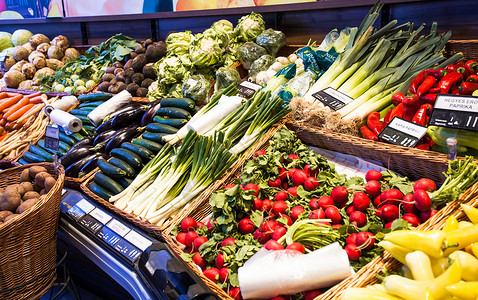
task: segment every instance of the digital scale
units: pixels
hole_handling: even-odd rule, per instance
[[[149,236],[123,220],[107,212],[78,191],[70,189],[63,189],[62,194],[60,223],[59,228],[59,238],[66,242],[69,248],[82,253],[90,262],[98,267],[114,281],[130,294],[133,299],[178,299],[205,300],[220,299],[207,286],[183,261],[176,257],[165,242]]]

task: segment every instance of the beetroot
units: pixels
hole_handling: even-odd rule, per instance
[[[281,214],[285,214],[285,213],[288,208],[288,206],[286,202],[281,200],[279,200],[274,203],[273,202],[272,209],[272,213],[277,216],[280,216]]]
[[[382,176],[381,172],[374,170],[370,170],[366,173],[365,178],[367,182],[371,180],[375,180],[380,181],[382,180]]]
[[[341,222],[342,221],[342,217],[341,216],[338,208],[334,206],[331,206],[326,208],[325,213],[326,218],[331,219],[331,220],[333,224],[337,224]]]
[[[215,264],[217,268],[218,269],[222,269],[225,261],[224,255],[221,253],[220,253],[216,256],[215,260]]]
[[[316,198],[312,198],[309,203],[309,206],[312,210],[317,209],[319,208],[318,201],[318,199]]]
[[[224,267],[219,270],[219,278],[220,282],[225,282],[227,280],[229,272],[229,268],[228,267]]]
[[[221,244],[221,246],[224,246],[222,247],[229,245],[235,245],[235,239],[231,237],[229,237],[225,239]]]
[[[373,234],[369,232],[364,232],[366,231],[362,232],[359,232],[356,237],[356,245],[362,249],[367,250],[369,250],[373,248],[375,242],[375,238]]]
[[[248,184],[244,187],[244,190],[252,190],[256,191],[251,195],[258,196],[260,190],[258,186],[255,184],[250,183]]]
[[[418,209],[423,212],[425,211],[429,211],[431,209],[432,203],[431,199],[426,191],[422,189],[417,189],[419,190],[416,190],[413,196],[413,199],[417,208]]]
[[[194,250],[198,250],[201,245],[208,241],[208,238],[204,236],[199,236],[201,237],[197,237],[193,242],[193,248]]]
[[[288,193],[284,191],[282,191],[278,192],[275,196],[275,200],[278,201],[284,201],[288,199]]]
[[[192,230],[195,230],[197,225],[195,220],[193,218],[187,217],[186,218],[185,217],[181,223],[181,229],[184,233],[185,232]]]
[[[399,210],[397,206],[389,204],[386,204],[380,208],[380,212],[381,212],[380,218],[387,222],[389,222],[393,221],[399,217]]]
[[[311,191],[318,187],[319,183],[319,181],[314,177],[309,177],[305,180],[304,185],[305,190],[310,191]]]
[[[361,256],[361,252],[359,248],[357,248],[357,245],[353,244],[347,244],[344,249],[346,252],[350,261],[355,261],[359,260],[360,256]]]
[[[380,195],[381,191],[381,187],[379,181],[375,180],[371,180],[367,182],[364,187],[367,193],[368,194],[373,197]]]
[[[420,189],[422,189],[428,192],[434,192],[437,188],[435,183],[433,180],[426,178],[420,178],[415,184],[413,188],[415,192]]]
[[[353,233],[349,235],[346,240],[346,244],[357,244],[356,239],[356,238],[358,234],[357,233]]]
[[[293,221],[296,221],[301,214],[305,212],[304,208],[301,206],[294,206],[290,211],[290,215]]]
[[[310,212],[309,217],[309,219],[324,219],[325,217],[325,213],[323,209],[321,208],[314,210]]]
[[[331,193],[331,197],[333,198],[334,202],[338,203],[342,203],[347,201],[348,197],[348,191],[345,187],[341,186],[338,186],[333,189]]]
[[[294,250],[298,251],[302,253],[305,253],[305,249],[303,245],[297,242],[294,242],[292,243],[285,248],[288,250]]]
[[[354,206],[352,206],[354,205],[350,206],[346,209],[346,213],[350,218],[350,216],[355,210]]]
[[[368,208],[370,204],[370,200],[368,196],[365,193],[361,192],[356,192],[353,197],[353,205],[355,209],[355,210],[359,210],[362,211]]]
[[[272,234],[272,239],[277,241],[278,240],[283,236],[286,234],[287,230],[284,226],[278,225],[274,227],[274,232]]]
[[[279,188],[281,187],[281,183],[282,183],[281,179],[279,177],[274,180],[270,180],[268,181],[268,185],[271,187]]]
[[[325,196],[327,195],[320,197],[317,202],[318,207],[325,209],[330,206],[334,206],[335,203],[334,202],[333,198],[330,196]]]
[[[185,242],[185,244],[186,246],[191,248],[195,239],[198,238],[198,234],[194,231],[190,231],[186,233]]]
[[[253,207],[254,210],[262,210],[263,206],[263,201],[257,197],[255,197]]]
[[[242,298],[240,288],[236,287],[232,288],[229,292],[228,295],[235,300],[242,300]]]
[[[303,185],[308,177],[307,173],[305,171],[301,170],[297,170],[293,173],[292,178],[292,182],[294,186],[296,186]],[[318,181],[317,184],[318,186]]]
[[[186,244],[185,239],[186,241],[186,234],[185,232],[181,232],[176,236],[176,240],[180,243],[184,245]]]
[[[268,241],[264,244],[264,247],[268,250],[282,250],[285,248],[282,245],[275,240],[272,239]]]
[[[297,187],[291,187],[287,189],[287,191],[291,196],[295,197],[299,196],[297,194]]]
[[[207,263],[205,259],[201,257],[202,256],[198,253],[196,253],[193,257],[192,259],[194,263],[200,267],[202,269],[204,269],[206,267],[206,263]]]
[[[417,227],[420,223],[420,221],[418,217],[414,214],[412,213],[407,213],[403,215],[402,218],[404,220],[411,224],[413,227]]]
[[[261,210],[265,212],[269,212],[272,208],[272,206],[274,202],[272,200],[268,199],[264,199],[262,202],[262,206]]]
[[[238,228],[240,233],[242,234],[246,234],[254,232],[255,226],[253,222],[248,218],[243,218],[245,219],[240,220],[238,224]]]
[[[358,228],[365,226],[367,223],[367,218],[365,214],[363,212],[359,211],[355,211],[351,213],[349,217],[349,220],[351,224],[355,224]]]
[[[217,281],[216,277],[219,276],[219,270],[216,268],[207,268],[203,273],[206,277],[215,283],[217,283]]]
[[[387,190],[381,193],[380,198],[381,205],[389,204],[398,205],[400,204],[402,199],[403,199],[403,193],[402,193],[397,189],[389,189],[391,190]]]

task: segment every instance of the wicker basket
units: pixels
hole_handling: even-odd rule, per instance
[[[0,299],[34,299],[39,298],[53,285],[56,275],[55,269],[56,261],[56,241],[60,208],[61,194],[64,182],[64,171],[62,167],[56,169],[53,164],[45,163],[39,163],[16,167],[0,172],[0,187],[5,187],[10,184],[19,183],[20,174],[23,170],[35,165],[44,167],[58,180],[50,192],[32,208],[11,221],[0,225]]]

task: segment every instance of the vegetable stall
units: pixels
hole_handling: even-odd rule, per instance
[[[435,21],[429,25],[393,20],[376,25],[385,4],[376,2],[358,25],[329,31],[323,39],[291,46],[285,33],[270,27],[259,12],[246,13],[234,22],[224,19],[213,22],[202,32],[173,31],[162,40],[140,40],[119,33],[94,46],[74,46],[63,34],[53,38],[23,29],[3,35],[2,89],[0,93],[0,157],[23,171],[20,184],[0,190],[0,229],[22,221],[25,212],[39,210],[57,182],[48,166],[39,177],[30,164],[55,166],[55,171],[64,170],[65,187],[78,191],[111,214],[169,245],[172,254],[220,299],[475,299],[478,278],[477,221],[478,172],[476,139],[478,111],[478,63],[470,46],[460,48],[451,31],[443,32]]]

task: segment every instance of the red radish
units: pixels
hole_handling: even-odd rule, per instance
[[[413,199],[413,194],[409,193],[410,194],[406,194],[403,198],[402,205],[402,207],[405,213],[412,213],[416,214],[419,212],[415,205],[415,203]]]
[[[283,182],[287,180],[287,172],[284,168],[280,167],[278,167],[279,178],[280,178],[282,182],[283,180]]]
[[[338,186],[333,189],[331,193],[331,197],[333,198],[334,202],[338,203],[342,203],[347,201],[348,197],[348,191],[345,187],[341,186]]]
[[[274,228],[274,227],[278,225],[278,222],[277,222],[273,220],[268,220],[261,225],[259,229],[263,232],[268,232],[272,233]]]
[[[381,191],[381,186],[378,180],[371,180],[367,182],[364,187],[367,193],[368,194],[373,197],[380,195]]]
[[[265,155],[268,153],[264,150],[259,150],[255,152],[255,153],[256,158],[258,156]]]
[[[407,213],[403,215],[402,218],[404,220],[411,224],[413,227],[417,227],[420,223],[420,221],[418,217],[414,214],[412,213]]]
[[[325,209],[330,206],[334,206],[335,203],[334,202],[333,198],[329,196],[323,196],[319,198],[317,202],[317,205],[322,208]]]
[[[422,212],[431,210],[432,202],[428,194],[425,190],[421,189],[417,189],[419,190],[416,190],[413,196],[413,199],[415,203],[415,206]]]
[[[375,197],[373,201],[373,205],[377,208],[381,207],[380,195],[376,197]]]
[[[209,220],[207,224],[208,229],[210,232],[214,230],[214,227],[217,222],[217,220],[211,221],[213,220]]]
[[[181,230],[184,232],[188,232],[188,231],[196,229],[197,224],[195,220],[193,218],[187,217],[181,222]]]
[[[437,188],[435,183],[433,180],[426,178],[420,178],[415,184],[413,188],[415,192],[420,189],[422,189],[428,192],[434,192]]]
[[[353,233],[349,235],[346,240],[346,244],[357,244],[356,239],[356,238],[358,234],[357,233]]]
[[[361,253],[360,249],[354,244],[347,244],[344,249],[346,252],[350,261],[356,261],[360,259]]]
[[[309,167],[311,166],[307,164],[304,168],[304,171],[311,176],[315,177],[319,172],[319,168],[317,167],[313,170]]]
[[[291,196],[295,197],[299,196],[297,194],[297,187],[291,187],[287,189],[287,191]]]
[[[281,200],[279,202],[279,200],[274,203],[273,203],[272,207],[272,211],[274,215],[279,216],[282,214],[286,214],[285,213],[288,208],[288,206],[286,202]]]
[[[269,299],[270,300],[285,300],[287,299],[281,296],[277,296]]]
[[[185,244],[186,246],[191,248],[195,239],[198,238],[198,234],[194,231],[190,231],[186,233]]]
[[[202,222],[197,222],[196,226],[197,228],[201,228],[205,226],[207,226]]]
[[[436,210],[434,209],[429,210],[431,211],[421,212],[420,214],[420,218],[423,224],[425,222],[439,211]]]
[[[238,224],[238,228],[240,233],[242,234],[246,234],[254,232],[255,226],[253,222],[248,218],[243,218],[245,219],[240,220]]]
[[[205,259],[201,257],[202,256],[198,253],[196,253],[193,257],[192,259],[194,263],[200,267],[202,269],[204,269],[206,267],[206,263],[207,263]]]
[[[268,183],[269,186],[272,187],[280,188],[282,183],[281,179],[279,177],[273,180],[269,180]]]
[[[292,182],[294,186],[296,186],[303,185],[307,179],[308,177],[307,173],[305,171],[301,170],[296,170],[293,174],[292,178]],[[317,184],[318,186],[318,181]]]
[[[221,244],[221,246],[226,247],[224,246],[231,245],[235,245],[235,239],[231,237],[229,237],[225,239]]]
[[[287,173],[287,179],[293,180],[292,179],[292,178],[295,172],[299,170],[300,169],[294,168],[292,168],[288,170]]]
[[[204,236],[201,236],[197,238],[193,241],[193,248],[194,250],[198,250],[201,245],[208,241],[208,238]]]
[[[229,269],[228,267],[224,267],[219,270],[219,278],[220,282],[225,282],[227,280],[229,272],[228,273]]]
[[[231,184],[227,185],[224,187],[225,190],[230,189],[235,187],[237,185]]]
[[[262,206],[261,210],[265,212],[267,212],[271,211],[273,203],[275,203],[272,200],[268,199],[264,199],[262,202]]]
[[[346,209],[346,213],[349,217],[355,210],[354,206],[350,206]]]
[[[393,222],[389,222],[385,224],[384,227],[386,229],[391,229]]]
[[[287,181],[283,181],[285,182],[282,182],[281,187],[281,189],[286,190],[289,188],[288,182]]]
[[[319,221],[315,223],[320,226],[329,226],[330,228],[331,224],[331,223],[326,221]]]
[[[309,206],[312,210],[317,209],[319,208],[318,201],[318,199],[316,198],[312,198],[309,203]]]
[[[286,234],[287,230],[284,226],[278,225],[274,227],[274,232],[272,234],[272,239],[277,241],[278,240],[283,236]]]
[[[338,208],[334,206],[329,206],[331,207],[327,207],[325,211],[325,217],[331,220],[333,224],[337,224],[341,222],[342,221],[342,217],[341,216]]]
[[[269,240],[271,239],[272,232],[263,232],[258,229],[257,229],[254,234],[254,239],[255,239],[262,244],[264,244]]]
[[[286,224],[289,226],[291,226],[293,223],[292,219],[287,215],[284,214],[280,216],[286,219]]]
[[[222,269],[225,261],[224,255],[221,253],[220,253],[216,256],[215,260],[215,264],[218,269]]]
[[[255,196],[253,207],[254,210],[262,210],[263,206],[263,201],[260,199],[256,197]]]
[[[290,211],[290,215],[293,221],[296,221],[299,217],[301,214],[305,212],[304,208],[301,206],[294,206]]]
[[[304,299],[305,300],[312,300],[316,298],[318,296],[322,294],[323,293],[319,290],[313,290],[305,292]]]
[[[285,248],[282,245],[275,240],[272,239],[268,241],[264,244],[264,247],[268,250],[282,250]]]
[[[363,231],[365,232],[359,232],[356,237],[356,245],[362,249],[367,250],[369,250],[373,248],[375,241],[375,237],[372,233]]]
[[[240,288],[236,287],[232,288],[229,292],[228,295],[235,300],[242,300],[242,298]]]
[[[185,245],[186,241],[185,243],[186,238],[186,234],[185,232],[181,232],[176,236],[176,240],[180,243],[184,245]]]
[[[332,227],[334,229],[338,229],[343,226],[341,225],[343,224],[338,223],[340,224],[333,224]]]
[[[319,183],[319,181],[314,177],[309,177],[305,180],[304,185],[305,190],[310,191],[311,191],[318,187]]]
[[[367,223],[367,218],[365,214],[363,212],[359,211],[355,211],[350,214],[349,219],[350,223],[355,223],[356,226],[360,228],[361,227],[365,226]]]
[[[206,277],[215,283],[217,283],[217,279],[216,278],[219,274],[219,270],[216,268],[207,268],[203,273]]]
[[[250,183],[248,184],[244,187],[244,190],[252,190],[256,191],[251,195],[258,196],[260,190],[258,186],[256,184]]]
[[[325,213],[323,209],[321,208],[314,210],[309,214],[309,219],[324,219],[325,217]]]
[[[371,180],[375,180],[379,181],[382,180],[382,176],[381,172],[374,170],[370,170],[366,173],[365,178],[367,182]]]
[[[292,243],[285,248],[288,250],[294,250],[298,251],[302,253],[305,253],[305,249],[303,245],[297,242],[294,242]]]
[[[403,193],[402,193],[397,189],[389,189],[391,190],[387,190],[381,193],[380,198],[381,205],[389,204],[398,205],[400,204],[402,199],[403,199]]]
[[[381,214],[380,218],[387,222],[389,222],[393,221],[399,217],[399,210],[397,206],[389,204],[386,204],[380,208]]]
[[[288,158],[291,160],[299,159],[299,156],[296,154],[291,154],[287,156],[289,157]]]
[[[368,196],[365,193],[361,192],[356,192],[353,197],[353,205],[355,209],[356,210],[360,210],[360,211],[364,210],[368,208],[370,204],[370,200]]]
[[[288,199],[288,195],[287,192],[283,191],[278,192],[275,196],[275,200],[278,201],[284,201]]]

